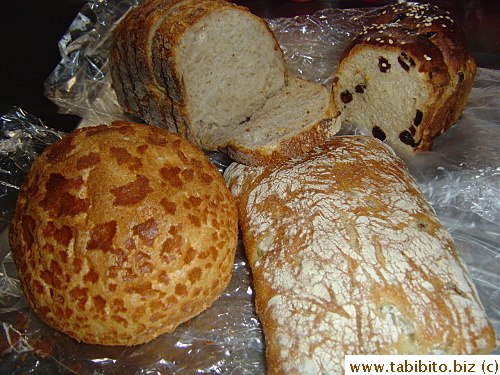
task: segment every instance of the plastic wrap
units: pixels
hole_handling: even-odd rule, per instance
[[[47,326],[36,317],[23,298],[15,268],[9,253],[7,229],[19,186],[32,161],[45,146],[64,136],[17,107],[0,119],[0,319],[0,372],[50,374],[58,373],[99,374],[261,374],[265,373],[264,344],[259,322],[254,310],[251,277],[241,244],[238,248],[232,281],[219,300],[210,308],[169,334],[165,334],[149,343],[132,348],[96,346],[79,343]],[[447,133],[437,138],[433,152],[420,153],[405,161],[441,220],[453,235],[459,252],[471,273],[481,299],[498,335],[500,331],[500,262],[499,209],[500,183],[499,123],[500,71],[480,69],[463,117]],[[93,1],[82,9],[60,42],[61,61],[46,82],[46,95],[58,105],[62,113],[78,114],[82,119],[80,127],[127,118],[118,105],[109,81],[107,54],[112,30],[123,15],[139,1],[132,0]],[[329,85],[339,56],[344,46],[363,26],[363,18],[367,10],[352,10],[326,9],[311,16],[267,20],[274,31],[284,51],[290,74]],[[228,162],[226,157],[210,152],[211,159],[222,171]],[[345,127],[342,132],[353,132]]]

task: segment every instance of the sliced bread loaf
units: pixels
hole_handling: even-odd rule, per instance
[[[296,155],[292,151],[301,152],[309,149],[324,141],[325,137],[337,131],[338,127],[330,127],[337,113],[332,100],[327,97],[324,86],[294,79],[289,82],[282,51],[267,23],[244,8],[223,0],[150,0],[128,13],[118,26],[112,42],[110,60],[113,85],[119,102],[124,110],[151,124],[180,133],[203,149],[228,152],[235,160],[244,163],[266,163]],[[290,147],[291,137],[307,142],[303,145]],[[293,109],[293,114],[281,115],[285,112],[277,107]],[[278,122],[274,109],[281,114]],[[309,95],[298,93],[303,88]],[[265,140],[265,144],[259,144],[259,140]]]
[[[457,121],[463,111],[475,77],[476,66],[473,57],[467,50],[464,34],[448,13],[426,4],[399,4],[393,6],[383,7],[373,20],[373,24],[351,42],[340,58],[332,89],[334,99],[346,120],[353,123],[363,131],[385,141],[398,151],[430,150],[435,137],[447,130]]]

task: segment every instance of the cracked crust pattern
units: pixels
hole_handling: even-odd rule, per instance
[[[116,121],[112,124],[79,129],[52,145],[35,161],[21,189],[10,229],[10,244],[25,295],[34,310],[46,323],[76,339],[87,343],[109,345],[133,345],[146,342],[165,332],[169,332],[210,306],[219,296],[230,280],[238,232],[235,203],[218,170],[199,149],[179,135],[151,126]]]

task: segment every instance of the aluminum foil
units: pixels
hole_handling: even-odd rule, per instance
[[[23,297],[8,245],[7,229],[19,187],[33,160],[48,145],[64,135],[17,107],[0,118],[0,373],[75,374],[265,374],[264,344],[260,324],[254,310],[251,276],[240,242],[231,283],[219,299],[207,310],[169,334],[165,334],[146,344],[130,348],[97,346],[80,343],[45,325],[32,311]],[[500,152],[499,146],[500,106],[500,71],[479,69],[472,93],[462,118],[445,134],[437,138],[433,152],[420,153],[405,161],[441,220],[453,235],[458,250],[470,271],[485,309],[496,330],[500,334]],[[110,83],[107,57],[111,35],[115,26],[127,11],[142,1],[136,0],[100,0],[90,2],[81,10],[59,43],[61,60],[45,83],[46,96],[57,104],[61,112],[81,116],[80,126],[96,125],[118,119],[130,119],[120,109]],[[330,85],[340,53],[352,37],[362,30],[369,9],[326,9],[309,16],[267,20],[284,51],[290,75]],[[217,153],[208,153],[211,160],[221,171],[230,163],[227,158]],[[357,130],[344,126],[342,133],[351,133]]]

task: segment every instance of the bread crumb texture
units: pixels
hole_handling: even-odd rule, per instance
[[[146,342],[165,332],[169,332],[210,306],[219,296],[230,280],[237,239],[237,216],[234,201],[218,170],[198,148],[180,136],[152,126],[123,122],[76,130],[49,147],[34,163],[21,189],[10,229],[10,245],[26,298],[39,317],[53,327],[80,341],[93,344],[114,345],[134,345]]]
[[[369,136],[339,136],[308,153],[274,167],[253,168],[233,163],[225,172],[226,183],[237,197],[245,248],[249,257],[255,283],[257,309],[265,334],[269,374],[341,374],[345,354],[460,354],[487,353],[495,348],[495,335],[478,298],[472,282],[455,249],[451,236],[440,223],[401,161],[381,142]]]

